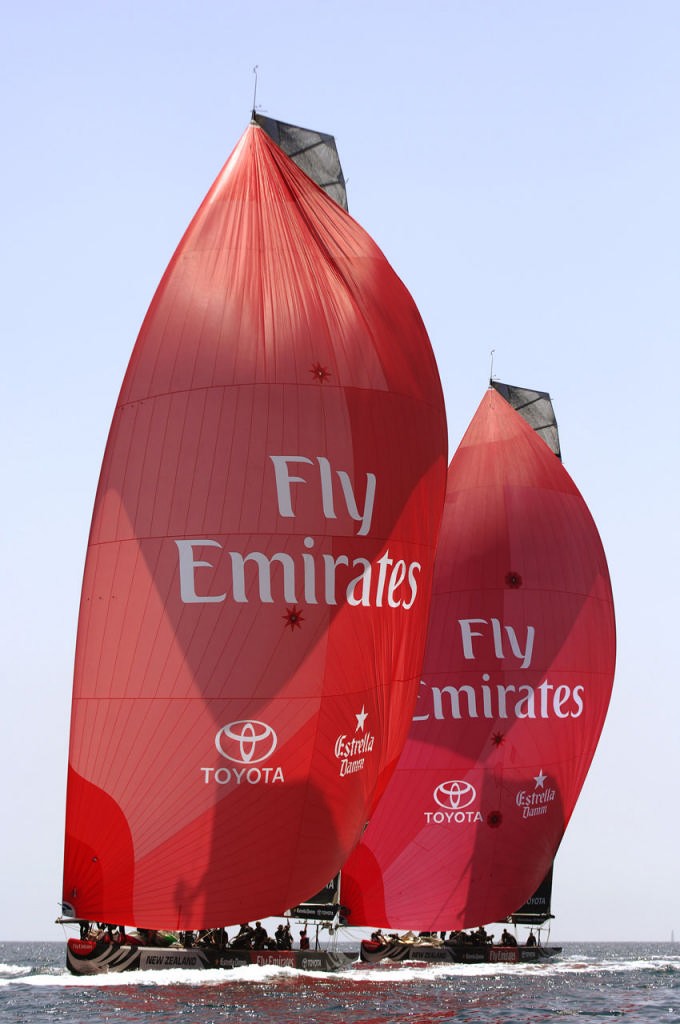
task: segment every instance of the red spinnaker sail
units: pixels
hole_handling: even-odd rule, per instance
[[[167,268],[137,339],[114,415],[97,493],[85,569],[77,642],[70,746],[63,895],[67,911],[81,918],[157,928],[204,929],[277,913],[319,891],[346,858],[394,767],[410,724],[425,644],[435,546],[445,492],[447,430],[439,377],[424,326],[409,294],[369,236],[293,164],[260,128],[251,123],[212,187]]]
[[[343,903],[350,907],[349,924],[428,930],[459,929],[505,919],[533,893],[549,869],[591,763],[608,708],[615,666],[615,624],[609,575],[599,535],[586,504],[558,458],[497,392],[488,390],[451,463],[436,563],[429,633],[419,698],[409,737],[397,769],[360,844],[343,871]]]

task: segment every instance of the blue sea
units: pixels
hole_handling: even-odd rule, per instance
[[[65,969],[63,943],[0,943],[0,1021],[5,1024],[219,1024],[419,1024],[537,1024],[547,1022],[583,1024],[613,1020],[673,1024],[680,1021],[680,944],[564,944],[562,956],[538,965],[495,965],[356,967],[338,974],[302,974],[286,968],[246,967],[223,972],[175,971],[143,972],[85,978],[72,977]]]

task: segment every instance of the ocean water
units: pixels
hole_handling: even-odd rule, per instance
[[[65,970],[63,943],[0,943],[0,1023],[5,1024],[210,1024],[438,1024],[538,1024],[546,1021],[560,1024],[614,1021],[680,1024],[680,944],[565,944],[562,956],[538,965],[495,965],[356,967],[338,974],[301,974],[290,969],[247,967],[221,972],[181,971],[135,972],[91,978],[74,978]]]

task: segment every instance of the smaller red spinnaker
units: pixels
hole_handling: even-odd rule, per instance
[[[444,514],[437,553],[428,640],[418,703],[407,742],[396,771],[358,847],[343,870],[343,902],[350,910],[348,923],[425,931],[460,929],[506,919],[532,895],[549,871],[594,755],[609,703],[615,667],[615,623],[609,574],[600,538],[585,502],[557,456],[496,390],[488,389],[450,465]]]
[[[111,425],[95,504],[82,590],[72,703],[63,896],[65,911],[77,918],[154,928],[205,929],[280,913],[323,887],[350,853],[397,760],[408,730],[424,652],[436,540],[444,500],[447,438],[439,376],[423,323],[406,289],[368,234],[254,123],[248,127],[189,226],[157,289],[132,354]]]

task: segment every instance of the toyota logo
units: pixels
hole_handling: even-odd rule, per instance
[[[273,753],[277,745],[277,736],[273,728],[268,724],[253,720],[240,720],[226,725],[220,729],[215,738],[215,744],[218,751],[222,756],[231,761],[239,764],[248,765],[256,764],[265,760]]]
[[[477,794],[474,786],[468,782],[455,780],[450,780],[440,784],[434,791],[433,796],[436,803],[445,810],[461,810],[469,806],[476,798]]]

